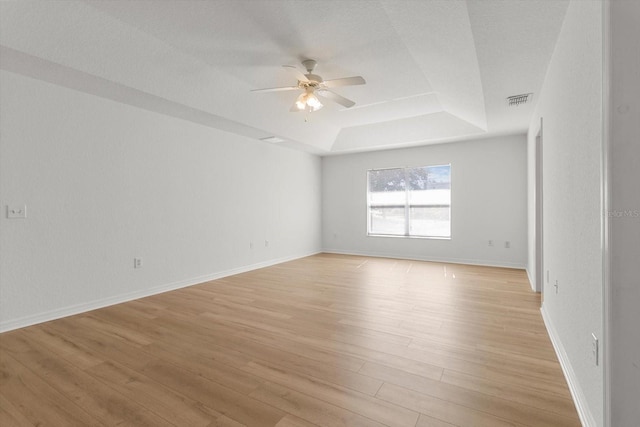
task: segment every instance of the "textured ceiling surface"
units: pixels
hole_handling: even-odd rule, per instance
[[[325,154],[427,144],[526,131],[538,91],[541,87],[569,0],[377,0],[228,0],[194,1],[187,0],[61,1],[0,1],[0,68],[257,139],[275,135],[286,141],[281,144],[319,154]],[[252,89],[296,85],[296,77],[281,65],[298,65],[308,57],[318,62],[315,72],[326,80],[357,75],[365,77],[367,85],[334,88],[335,92],[357,102],[350,110],[328,101],[323,109],[312,113],[288,112],[299,92],[255,93]],[[506,96],[533,92],[533,103],[508,108]]]

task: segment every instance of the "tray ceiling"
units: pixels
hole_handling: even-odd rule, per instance
[[[0,68],[253,138],[276,136],[285,140],[281,144],[319,154],[326,154],[435,143],[526,131],[569,2],[564,0],[372,1],[353,0],[333,1],[266,0],[164,1],[60,1],[40,2],[6,1],[0,3]],[[365,77],[367,85],[337,88],[336,92],[357,102],[350,110],[328,102],[323,109],[309,114],[288,112],[298,92],[252,93],[251,89],[294,85],[297,80],[280,65],[296,65],[308,57],[319,62],[315,72],[327,79],[358,75]],[[533,103],[508,108],[506,96],[533,92]]]

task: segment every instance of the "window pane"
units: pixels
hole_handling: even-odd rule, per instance
[[[370,228],[369,232],[372,234],[380,234],[403,235],[405,234],[405,208],[399,208],[395,207],[391,208],[381,207],[370,207],[370,219],[369,224]]]
[[[405,176],[403,168],[396,168],[394,169],[374,170],[368,171],[369,192],[373,193],[388,192],[405,192]]]
[[[441,237],[450,237],[450,207],[410,207],[410,234],[416,236]]]
[[[409,186],[409,190],[425,190],[428,188],[429,176],[429,167],[418,167],[414,168],[408,168]]]
[[[409,183],[408,195],[410,210],[410,219],[409,234],[415,236],[444,237],[450,237],[450,215],[451,193],[450,164],[442,166],[429,166],[408,169]]]
[[[369,233],[378,234],[405,235],[405,225],[406,187],[405,172],[403,168],[398,168],[394,169],[374,170],[368,172],[368,179],[369,191],[368,195],[369,215]]]

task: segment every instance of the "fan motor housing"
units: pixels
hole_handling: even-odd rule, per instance
[[[306,59],[301,62],[302,64],[308,72],[308,73],[312,73],[317,63],[315,60],[311,59]]]
[[[322,77],[318,75],[312,74],[305,74],[305,75],[310,82],[313,83],[322,83],[323,81]]]

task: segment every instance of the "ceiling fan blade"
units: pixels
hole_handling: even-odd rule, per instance
[[[302,82],[309,82],[309,79],[305,76],[303,72],[299,70],[296,66],[288,65],[283,65],[283,68],[285,68],[289,70],[294,73],[297,79]]]
[[[257,89],[251,90],[251,92],[269,92],[284,91],[295,90],[300,88],[297,86],[289,86],[287,87],[277,87],[273,88]]]
[[[354,76],[352,77],[342,78],[330,80],[325,80],[323,83],[324,86],[329,88],[343,86],[358,85],[367,84],[364,78],[360,76]]]
[[[331,91],[324,89],[315,93],[322,97],[333,101],[347,108],[349,108],[355,105],[355,102],[348,99]]]

